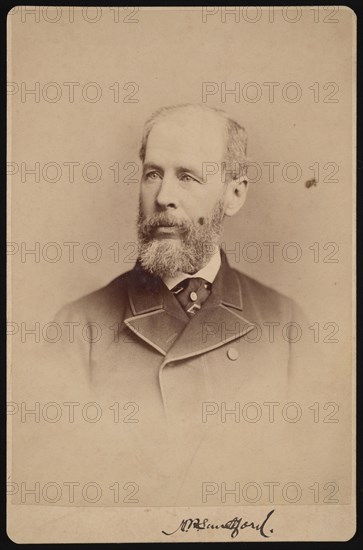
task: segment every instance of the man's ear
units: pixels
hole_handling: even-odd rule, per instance
[[[232,216],[238,212],[243,205],[246,199],[249,183],[248,179],[245,175],[241,175],[230,181],[227,185],[228,185],[225,196],[225,215]]]

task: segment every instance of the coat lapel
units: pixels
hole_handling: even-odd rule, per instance
[[[254,329],[253,324],[246,319],[242,313],[243,309],[242,293],[239,279],[236,273],[231,269],[223,252],[221,267],[213,284],[211,294],[199,312],[190,320],[176,298],[158,277],[154,277],[144,271],[137,262],[129,280],[128,291],[130,305],[133,315],[124,320],[125,324],[140,338],[155,349],[165,357],[164,362],[175,361],[201,354],[221,346],[228,342],[244,336]]]
[[[246,335],[256,327],[242,314],[243,306],[242,291],[239,279],[235,271],[231,269],[223,252],[221,251],[222,265],[212,286],[212,293],[198,313],[191,319],[168,352],[166,360],[175,361],[205,353]]]
[[[124,323],[140,338],[155,349],[164,356],[187,324],[189,320],[187,315],[175,297],[164,284],[160,278],[154,277],[142,270],[141,266],[137,263],[134,269],[130,274],[128,285],[128,293],[130,305],[133,315],[125,319]]]

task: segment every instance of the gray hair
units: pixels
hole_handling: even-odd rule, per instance
[[[195,104],[183,104],[181,105],[163,107],[154,112],[146,122],[144,126],[139,156],[143,163],[145,159],[147,142],[150,133],[155,124],[160,120],[179,111],[193,111],[213,114],[219,117],[225,123],[226,145],[226,149],[224,161],[225,165],[224,168],[234,179],[239,176],[244,169],[247,158],[247,134],[245,129],[233,119],[228,116],[226,112],[221,109],[213,108],[205,105]]]

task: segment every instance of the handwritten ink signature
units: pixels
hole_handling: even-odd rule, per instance
[[[262,523],[258,523],[255,521],[243,521],[243,517],[235,517],[222,524],[209,523],[208,518],[201,519],[197,518],[193,519],[191,518],[182,520],[180,524],[175,531],[169,533],[165,531],[162,531],[163,534],[169,536],[174,534],[178,531],[185,532],[192,530],[200,531],[210,529],[223,529],[231,531],[231,538],[235,538],[239,534],[240,530],[247,529],[257,530],[262,537],[269,538],[273,532],[273,529],[268,529],[270,534],[266,534],[266,526],[269,519],[274,512],[272,509],[266,516]]]

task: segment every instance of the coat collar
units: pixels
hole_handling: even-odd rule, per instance
[[[144,270],[138,261],[133,270],[129,273],[128,292],[131,307],[132,311],[135,316],[162,309],[168,309],[170,313],[180,314],[179,310],[183,311],[178,302],[160,278],[153,276]],[[229,265],[225,253],[221,250],[221,266],[212,287],[212,292],[210,297],[205,303],[203,307],[215,305],[219,303],[241,310],[243,309],[242,290],[237,274]],[[189,319],[186,314],[182,316]],[[172,306],[179,305],[176,309]]]
[[[129,275],[128,282],[128,293],[130,305],[133,315],[124,320],[125,324],[139,337],[171,361],[193,356],[211,350],[248,333],[254,326],[242,315],[243,307],[242,290],[238,275],[229,265],[225,254],[221,251],[221,266],[212,287],[212,292],[200,311],[190,320],[176,298],[169,290],[159,277],[155,277],[144,271],[138,262]]]

